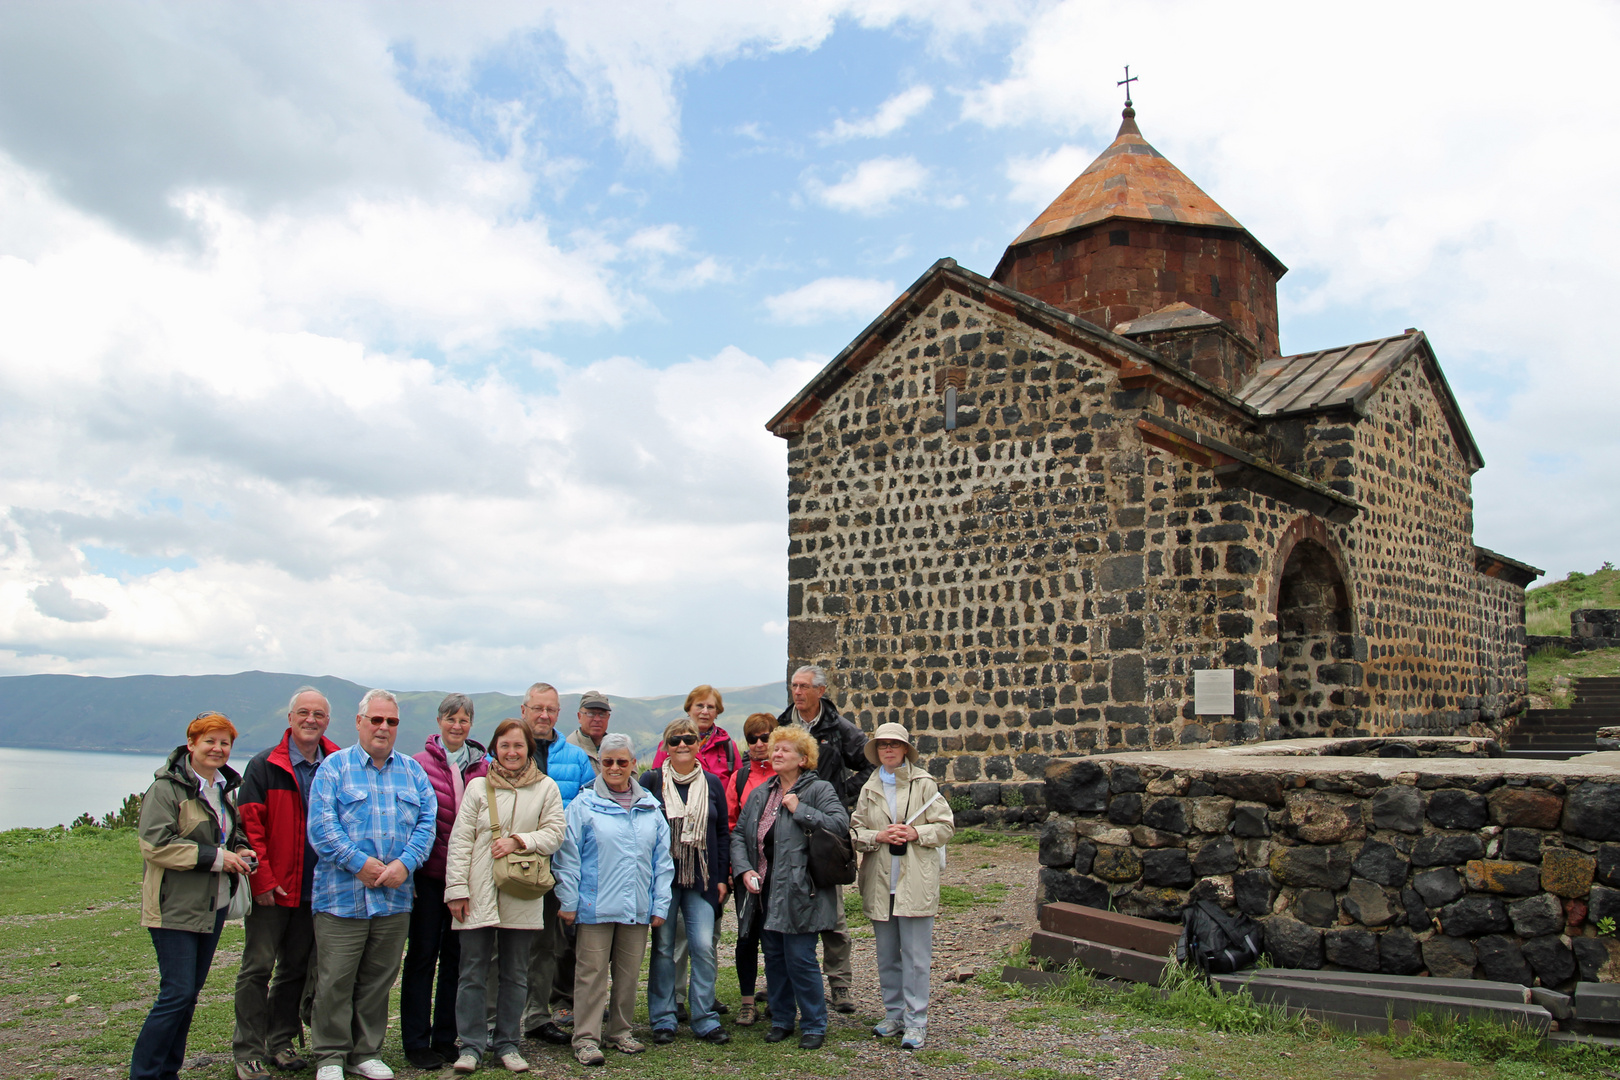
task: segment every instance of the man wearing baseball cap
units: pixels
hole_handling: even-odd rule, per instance
[[[600,776],[599,745],[607,733],[612,707],[607,696],[598,691],[591,690],[582,695],[577,715],[579,728],[568,737],[567,741],[585,752],[597,774]]]

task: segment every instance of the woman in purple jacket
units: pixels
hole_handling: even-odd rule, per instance
[[[416,759],[424,768],[438,801],[436,842],[428,859],[414,875],[415,899],[411,913],[401,983],[400,1016],[401,1037],[407,1060],[418,1069],[437,1069],[457,1057],[455,1004],[460,965],[460,951],[444,901],[446,861],[449,836],[467,784],[487,773],[486,748],[469,738],[475,708],[469,696],[452,693],[439,704],[437,721],[441,733],[430,737]],[[434,989],[435,963],[438,969],[437,993]]]

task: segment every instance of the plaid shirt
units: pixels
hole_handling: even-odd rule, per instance
[[[396,750],[380,769],[358,744],[328,755],[319,767],[311,789],[308,814],[308,838],[318,856],[313,893],[313,910],[347,918],[368,918],[410,912],[414,900],[413,874],[429,856],[436,836],[437,799],[421,764]],[[370,856],[387,863],[398,859],[408,871],[405,883],[397,888],[366,888],[356,876]]]

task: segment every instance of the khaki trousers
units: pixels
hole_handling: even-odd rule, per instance
[[[850,990],[852,985],[852,940],[849,932],[843,900],[843,886],[838,886],[837,891],[838,902],[837,911],[837,923],[833,929],[822,931],[820,935],[823,952],[823,969],[829,988],[835,990]]]
[[[390,991],[398,974],[409,927],[410,912],[372,918],[345,918],[317,911],[313,917],[316,943],[316,979],[311,1028],[311,1052],[316,1067],[351,1066],[379,1056],[386,1034]]]
[[[601,1042],[603,1008],[610,1007],[606,1036],[611,1040],[630,1036],[641,970],[650,928],[647,924],[602,923],[577,925],[573,1046]]]

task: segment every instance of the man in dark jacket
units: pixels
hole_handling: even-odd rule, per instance
[[[809,664],[796,670],[789,683],[792,704],[778,717],[778,726],[800,725],[806,728],[818,744],[817,774],[832,785],[847,809],[852,808],[864,783],[875,767],[865,757],[867,738],[856,724],[841,715],[826,695],[827,679],[824,669]],[[839,1013],[854,1013],[852,996],[851,941],[839,890],[838,921],[834,929],[822,932],[823,966],[830,988],[829,1003]]]
[[[306,686],[295,692],[288,709],[288,730],[276,746],[258,753],[246,766],[237,802],[243,826],[259,862],[250,880],[256,903],[245,921],[245,944],[236,986],[233,1050],[239,1080],[263,1080],[267,1062],[284,1071],[304,1070],[309,1065],[293,1048],[301,1033],[299,1008],[314,943],[311,896],[316,857],[307,839],[306,824],[310,785],[322,759],[340,748],[324,736],[330,720],[328,700],[318,691]]]

